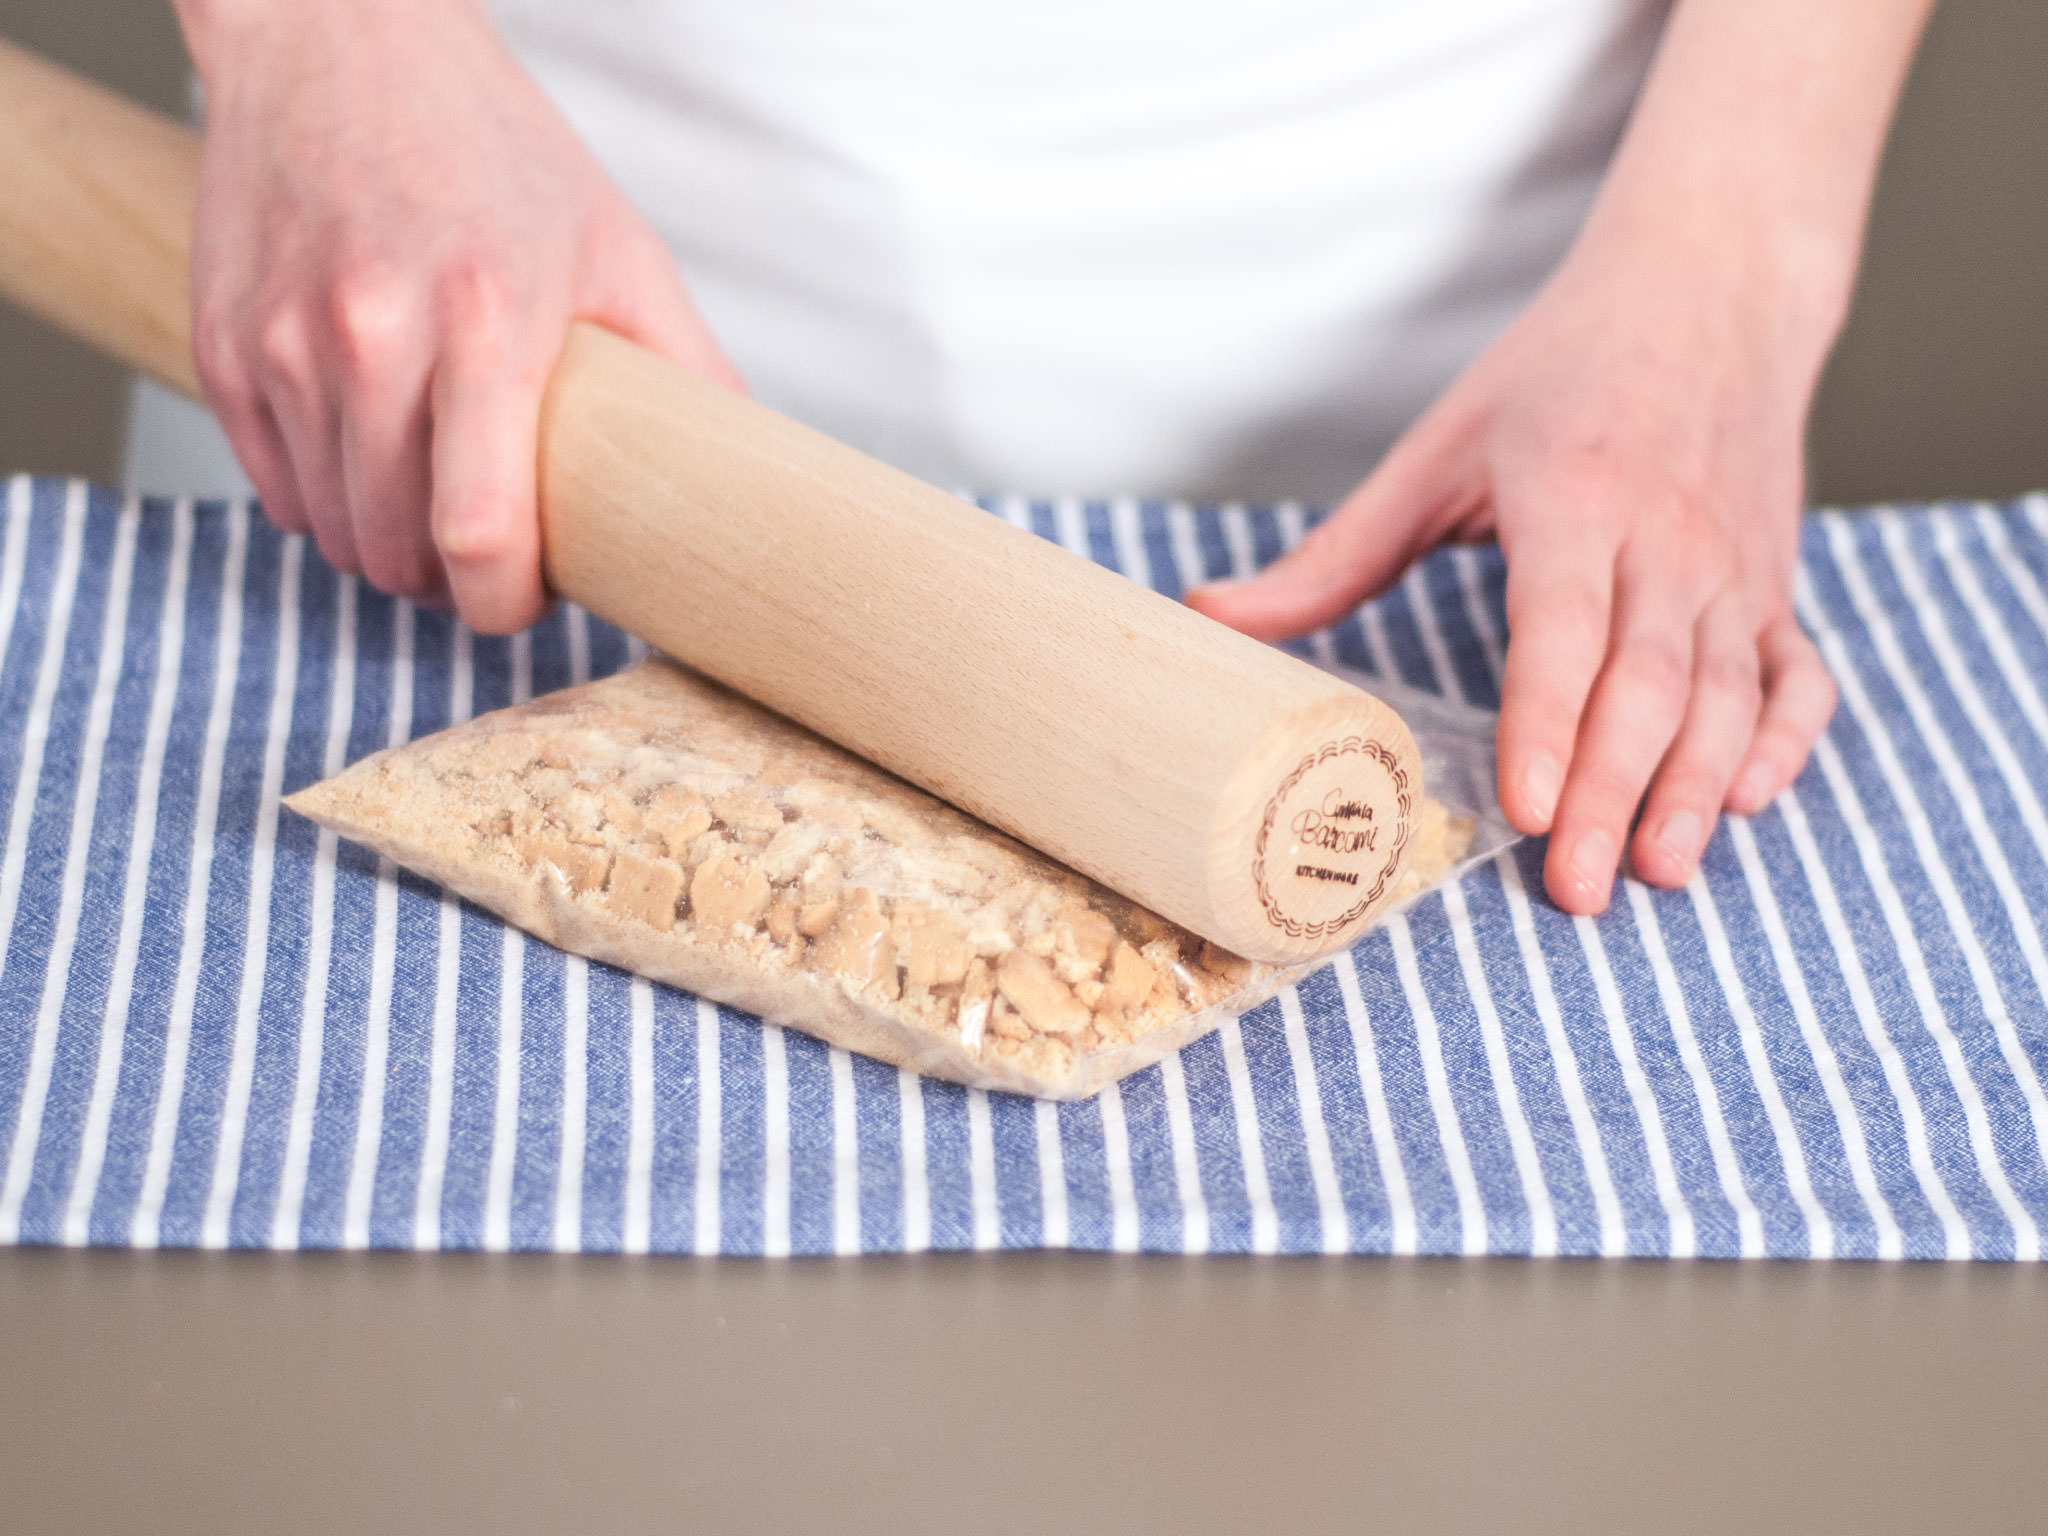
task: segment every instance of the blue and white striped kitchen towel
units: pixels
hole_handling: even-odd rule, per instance
[[[2039,1258],[2048,1209],[2048,812],[2048,501],[1817,516],[1805,528],[1798,603],[1842,685],[1843,704],[1809,771],[1771,812],[1722,827],[1688,890],[1627,888],[1600,921],[1567,919],[1536,896],[1539,844],[1478,869],[1275,1001],[1089,1102],[1058,1107],[927,1082],[547,948],[279,810],[286,792],[388,743],[627,662],[632,644],[572,609],[516,641],[483,639],[336,575],[240,505],[136,504],[74,482],[18,479],[6,485],[0,585],[0,1240],[62,1243],[610,1249],[782,1254],[1002,1246],[1222,1250]],[[1460,549],[1427,560],[1400,589],[1314,642],[1326,657],[1493,704],[1504,635],[1498,557]],[[1302,531],[1300,510],[1009,504],[996,510],[1164,590],[1266,561]]]

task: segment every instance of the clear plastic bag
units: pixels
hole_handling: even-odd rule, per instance
[[[769,711],[664,659],[624,674],[503,710],[367,759],[288,801],[294,809],[432,878],[556,946],[685,988],[867,1055],[972,1085],[1062,1099],[1081,1098],[1185,1045],[1323,962],[1277,969],[1225,952]],[[1472,754],[1493,749],[1481,721],[1418,699],[1415,727],[1433,794],[1438,773],[1451,799],[1422,807],[1409,901],[1470,860],[1468,833],[1497,851],[1499,818]]]
[[[1508,823],[1499,802],[1496,751],[1497,713],[1337,663],[1316,660],[1315,665],[1381,699],[1399,714],[1415,739],[1421,759],[1426,792],[1454,815],[1471,821],[1470,845],[1441,879],[1404,897],[1381,915],[1381,921],[1443,884],[1518,843],[1524,836]]]

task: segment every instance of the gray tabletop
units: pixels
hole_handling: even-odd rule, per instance
[[[135,1254],[0,1252],[0,1508],[7,1531],[487,1530],[1177,1531],[2048,1531],[2048,1270],[2039,1267],[1598,1262],[1099,1259],[1050,1255],[776,1263],[483,1256]]]

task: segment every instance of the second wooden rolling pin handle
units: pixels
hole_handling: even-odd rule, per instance
[[[1396,714],[1370,696],[596,328],[579,324],[570,333],[544,399],[539,474],[546,577],[557,593],[1222,946],[1273,963],[1334,949],[1383,907],[1406,867],[1423,782],[1413,741]],[[0,43],[0,292],[195,398],[187,285],[199,143],[189,132]]]

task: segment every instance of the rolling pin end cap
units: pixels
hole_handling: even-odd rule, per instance
[[[1211,936],[1249,958],[1275,964],[1296,963],[1333,952],[1348,943],[1390,903],[1409,864],[1423,788],[1420,759],[1408,729],[1388,707],[1355,689],[1291,717],[1269,734],[1232,795],[1234,817],[1216,841],[1212,877],[1219,931]]]

